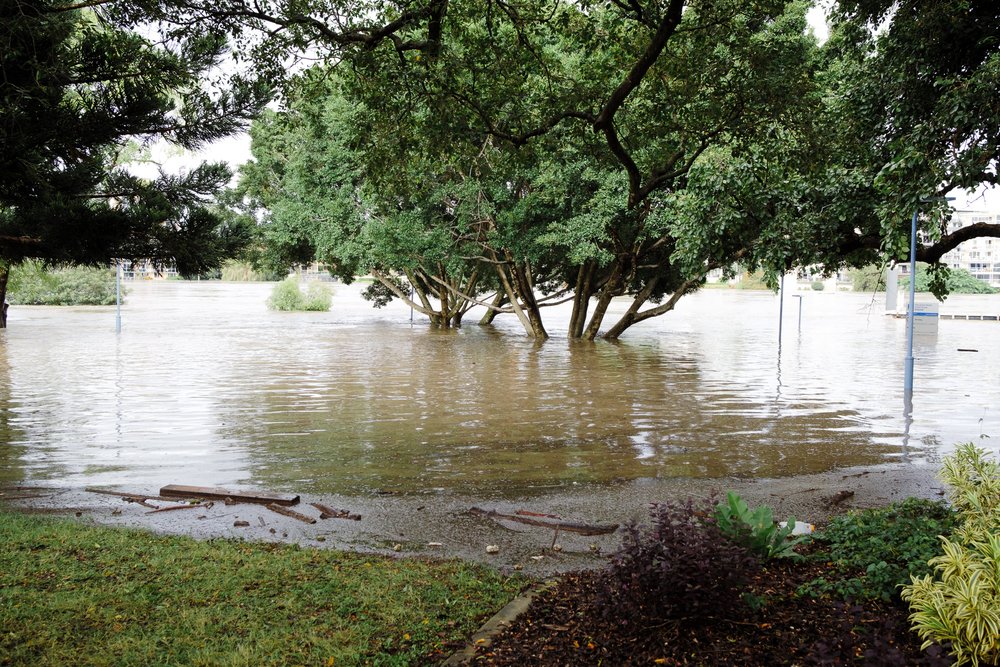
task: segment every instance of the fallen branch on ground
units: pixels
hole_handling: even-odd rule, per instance
[[[357,521],[361,520],[361,515],[352,513],[347,510],[341,509],[335,509],[318,502],[309,503],[321,512],[320,519],[336,518]]]
[[[264,505],[266,508],[276,513],[293,518],[306,523],[314,524],[318,521],[316,519],[278,505],[272,503]]]
[[[600,525],[549,519],[545,520],[531,516],[526,516],[520,513],[514,514],[506,514],[491,510],[485,510],[474,507],[469,510],[470,514],[489,517],[495,519],[512,521],[524,524],[556,530],[566,531],[588,536],[603,535],[615,532],[620,524],[612,524]]]
[[[196,508],[208,508],[212,507],[214,503],[207,503],[203,504],[199,502],[197,503],[172,506],[159,508],[145,514],[150,514],[171,511]]]

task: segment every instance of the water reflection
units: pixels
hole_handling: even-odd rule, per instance
[[[319,492],[438,491],[520,494],[553,487],[649,477],[779,476],[823,471],[835,467],[938,455],[941,448],[997,427],[1000,381],[993,329],[989,323],[942,323],[941,341],[919,349],[916,404],[900,416],[903,327],[899,321],[872,314],[863,295],[827,295],[807,305],[801,334],[786,337],[780,357],[775,347],[776,298],[768,294],[706,292],[684,300],[677,313],[642,325],[623,343],[533,342],[520,335],[515,324],[441,332],[410,321],[408,309],[397,306],[373,312],[352,287],[339,287],[332,313],[274,314],[263,307],[270,286],[199,283],[139,283],[123,313],[124,333],[115,336],[112,309],[13,309],[10,329],[0,335],[7,368],[0,363],[0,422],[4,475],[69,484],[245,484]],[[972,346],[989,353],[957,357],[948,350]]]

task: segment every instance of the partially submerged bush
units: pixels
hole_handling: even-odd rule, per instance
[[[819,596],[831,594],[843,598],[893,600],[898,594],[898,588],[911,577],[931,572],[926,561],[938,553],[938,535],[950,532],[956,524],[953,512],[942,502],[910,498],[887,507],[854,511],[834,518],[824,530],[815,535],[815,539],[829,545],[829,554],[823,556],[829,559],[840,576],[816,579],[800,588],[800,594]],[[857,576],[851,576],[855,572],[862,572]]]
[[[116,301],[116,282],[114,269],[79,266],[49,268],[37,261],[29,261],[11,268],[6,299],[12,304],[29,305],[113,305]]]
[[[273,310],[286,311],[329,311],[332,301],[332,290],[327,286],[318,282],[312,282],[308,284],[304,294],[301,289],[297,277],[289,276],[275,286],[267,302],[268,307]]]
[[[969,442],[945,460],[941,477],[950,485],[949,498],[959,515],[961,526],[953,532],[952,539],[942,537],[943,554],[929,560],[935,574],[912,578],[912,583],[904,588],[901,596],[910,603],[912,627],[924,641],[923,647],[949,642],[957,666],[969,663],[975,666],[1000,664],[1000,464],[986,459],[986,452]]]
[[[714,516],[719,529],[729,538],[747,548],[756,555],[765,559],[780,558],[802,558],[794,550],[795,546],[806,540],[806,536],[792,536],[796,523],[794,517],[790,517],[784,526],[779,526],[774,520],[771,508],[765,505],[751,510],[746,502],[733,492],[728,492],[725,501],[715,507]]]
[[[662,620],[688,621],[717,616],[724,616],[758,567],[758,562],[748,550],[727,538],[713,521],[711,500],[700,507],[690,500],[681,503],[654,504],[651,509],[652,527],[627,526],[622,548],[613,556],[607,577],[602,579],[599,592],[606,614],[624,624]]]

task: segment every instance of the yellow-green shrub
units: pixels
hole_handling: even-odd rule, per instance
[[[910,603],[912,627],[924,641],[923,649],[936,642],[950,642],[956,665],[971,664],[975,666],[1000,664],[1000,464],[986,459],[986,452],[969,443],[960,447],[953,456],[946,458],[941,477],[950,486],[949,499],[959,515],[960,525],[950,538],[942,537],[943,554],[930,560],[929,564],[935,568],[935,574],[912,579],[912,583],[903,589],[902,597]]]

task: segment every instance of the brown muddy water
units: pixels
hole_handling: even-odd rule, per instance
[[[513,319],[484,330],[472,312],[461,331],[434,330],[400,303],[378,311],[359,298],[360,287],[337,285],[330,313],[276,313],[264,307],[272,285],[158,281],[131,283],[120,336],[114,332],[114,308],[11,307],[9,329],[0,333],[0,482],[19,485],[159,487],[164,484],[227,485],[323,494],[455,494],[500,499],[635,482],[642,479],[786,477],[889,462],[933,463],[960,441],[1000,439],[1000,322],[941,321],[938,335],[916,340],[916,390],[911,417],[905,414],[902,390],[905,320],[884,316],[881,297],[848,293],[803,293],[800,331],[796,299],[786,297],[782,349],[777,349],[778,297],[769,293],[711,289],[683,299],[675,313],[634,327],[621,342],[576,343],[559,337],[569,311],[547,312],[551,340],[538,345],[525,337]],[[1000,298],[951,297],[941,311],[1000,311]]]

